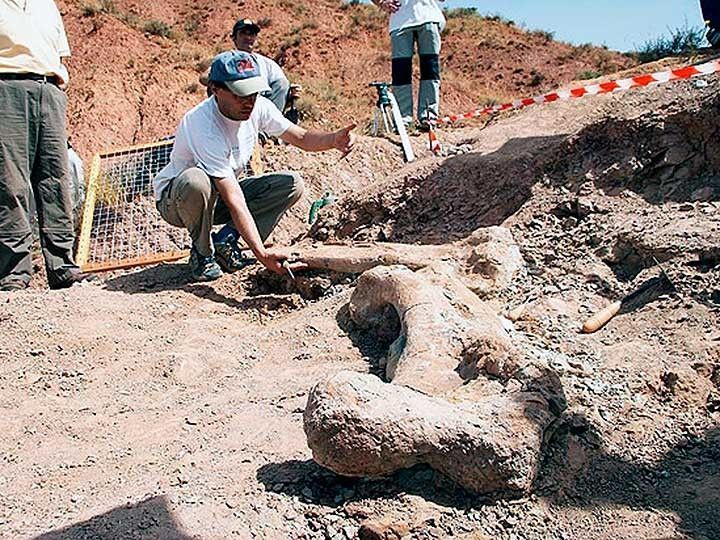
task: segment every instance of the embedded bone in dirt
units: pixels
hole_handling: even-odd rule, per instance
[[[427,464],[451,478],[466,489],[480,493],[498,492],[524,492],[530,488],[537,474],[544,432],[554,418],[544,398],[534,393],[520,393],[490,396],[478,402],[454,404],[393,384],[386,384],[375,376],[344,371],[318,383],[311,392],[304,415],[304,427],[313,456],[317,462],[339,474],[350,476],[380,476],[418,464]]]
[[[452,275],[444,275],[434,269],[427,269],[420,274],[402,266],[375,268],[364,273],[360,278],[349,304],[350,317],[361,327],[376,329],[386,325],[387,306],[393,306],[401,325],[400,335],[391,346],[386,369],[387,379],[431,395],[442,395],[453,391],[472,379],[488,365],[516,365],[518,355],[499,319],[484,303],[478,300],[460,283],[453,284]],[[462,296],[463,288],[468,294]]]
[[[505,289],[524,264],[520,251],[509,230],[503,227],[491,227],[479,229],[462,241],[440,245],[413,245],[393,243],[368,243],[344,245],[311,245],[301,244],[293,246],[288,254],[291,260],[301,262],[310,268],[330,270],[338,272],[359,273],[378,266],[402,265],[414,270],[420,269],[442,262],[452,264],[467,287],[482,296]]]

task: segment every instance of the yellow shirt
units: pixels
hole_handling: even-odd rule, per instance
[[[33,73],[43,75],[56,75],[67,83],[67,71],[61,62],[61,57],[71,56],[67,38],[59,11],[53,0],[0,0],[0,73]]]

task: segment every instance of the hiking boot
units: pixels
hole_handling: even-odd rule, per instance
[[[212,255],[208,256],[200,255],[194,246],[191,250],[189,265],[190,263],[192,277],[197,281],[212,281],[222,277],[222,271]]]
[[[229,238],[225,241],[216,241],[213,234],[213,243],[215,251],[215,256],[218,262],[224,271],[230,273],[240,270],[256,261],[243,255],[235,240]]]
[[[4,283],[0,284],[0,292],[13,292],[23,290],[28,288],[28,283],[23,282],[19,281],[9,281]]]
[[[62,270],[56,274],[48,274],[48,284],[50,289],[57,290],[69,288],[76,284],[95,281],[98,279],[94,274],[83,272],[78,268],[68,268]]]

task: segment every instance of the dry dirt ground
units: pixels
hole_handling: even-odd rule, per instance
[[[301,419],[309,389],[320,378],[341,370],[374,371],[385,352],[377,340],[353,327],[345,310],[356,277],[316,274],[295,284],[252,268],[208,284],[191,283],[182,262],[104,275],[100,283],[55,293],[40,288],[0,295],[0,537],[10,539],[350,539],[369,520],[381,534],[365,538],[564,539],[720,539],[720,206],[719,79],[711,76],[706,87],[694,81],[529,109],[499,118],[486,127],[472,126],[440,133],[444,143],[464,152],[442,159],[423,151],[424,139],[414,141],[421,160],[404,166],[396,145],[363,137],[356,153],[341,162],[331,153],[313,159],[283,147],[267,148],[268,165],[297,167],[305,174],[310,192],[278,231],[278,244],[304,234],[308,203],[330,186],[340,199],[309,233],[316,237],[436,244],[467,236],[479,227],[501,224],[511,228],[527,265],[510,288],[488,298],[499,313],[525,306],[510,335],[526,354],[545,361],[558,375],[568,407],[545,448],[542,468],[531,494],[521,499],[473,496],[422,465],[383,479],[343,479],[315,465],[305,442]],[[676,287],[635,301],[596,335],[577,332],[588,315],[659,273],[658,259]]]

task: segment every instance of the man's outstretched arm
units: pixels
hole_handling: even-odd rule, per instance
[[[353,148],[355,141],[355,136],[351,131],[356,128],[356,124],[351,124],[341,129],[334,132],[321,132],[313,130],[309,131],[293,124],[280,136],[282,140],[303,150],[313,152],[335,149],[341,151],[344,155],[350,152]]]

